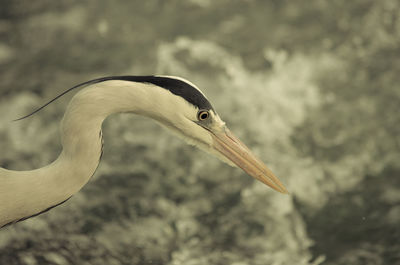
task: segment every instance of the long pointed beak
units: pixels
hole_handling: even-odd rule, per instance
[[[212,137],[214,142],[213,147],[220,153],[230,160],[239,167],[243,170],[249,175],[260,181],[275,190],[282,193],[287,194],[288,192],[287,190],[278,178],[267,168],[265,164],[258,159],[239,139],[232,134],[227,127],[223,132],[211,132]]]

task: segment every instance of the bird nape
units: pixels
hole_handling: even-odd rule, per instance
[[[233,135],[215,111],[203,93],[194,85],[188,81],[181,78],[169,76],[112,76],[91,80],[72,87],[29,115],[21,118],[25,118],[33,114],[63,95],[76,88],[83,88],[70,100],[61,123],[61,140],[63,148],[61,153],[56,160],[49,165],[38,169],[26,171],[17,171],[0,168],[0,227],[35,216],[64,202],[83,187],[94,173],[98,165],[102,151],[101,126],[106,117],[114,113],[129,112],[149,117],[171,130],[188,142],[214,155],[228,164],[239,167],[249,175],[278,191],[282,193],[288,193],[284,186],[279,180],[238,138]]]

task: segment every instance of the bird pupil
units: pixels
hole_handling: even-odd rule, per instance
[[[205,112],[201,114],[201,119],[206,119],[208,116],[209,115]]]

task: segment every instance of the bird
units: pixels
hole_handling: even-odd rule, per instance
[[[60,125],[60,130],[62,150],[58,157],[50,164],[38,169],[22,171],[11,170],[0,167],[0,227],[15,223],[43,213],[65,202],[81,189],[87,183],[98,167],[103,150],[102,123],[110,115],[116,113],[133,113],[151,118],[185,140],[188,144],[193,145],[213,155],[232,166],[241,168],[244,172],[279,192],[287,194],[287,190],[278,178],[268,169],[266,165],[251,152],[226,126],[202,91],[195,85],[189,81],[180,77],[157,75],[126,75],[122,76],[108,76],[90,80],[76,85],[62,93],[30,114],[17,120],[26,118],[36,113],[60,97],[73,90],[79,90],[72,98],[68,104]]]

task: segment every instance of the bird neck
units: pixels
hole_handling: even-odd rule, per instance
[[[83,187],[94,173],[98,165],[102,151],[102,138],[101,127],[105,118],[113,113],[130,111],[140,113],[141,109],[146,109],[146,99],[151,98],[152,89],[148,89],[148,85],[134,82],[111,81],[87,87],[76,94],[69,103],[61,124],[61,138],[63,149],[58,158],[51,164],[39,169],[27,171],[16,171],[0,168],[0,226],[32,216],[55,206],[66,200]]]
[[[100,84],[93,85],[85,88],[76,94],[69,103],[61,123],[60,127],[63,150],[58,160],[75,170],[81,171],[70,177],[77,178],[78,185],[84,185],[97,168],[102,151],[102,134],[101,127],[104,120],[113,113],[130,112],[140,113],[143,109],[151,109],[146,105],[152,97],[150,93],[154,93],[154,87],[141,83],[122,81],[107,81]]]

